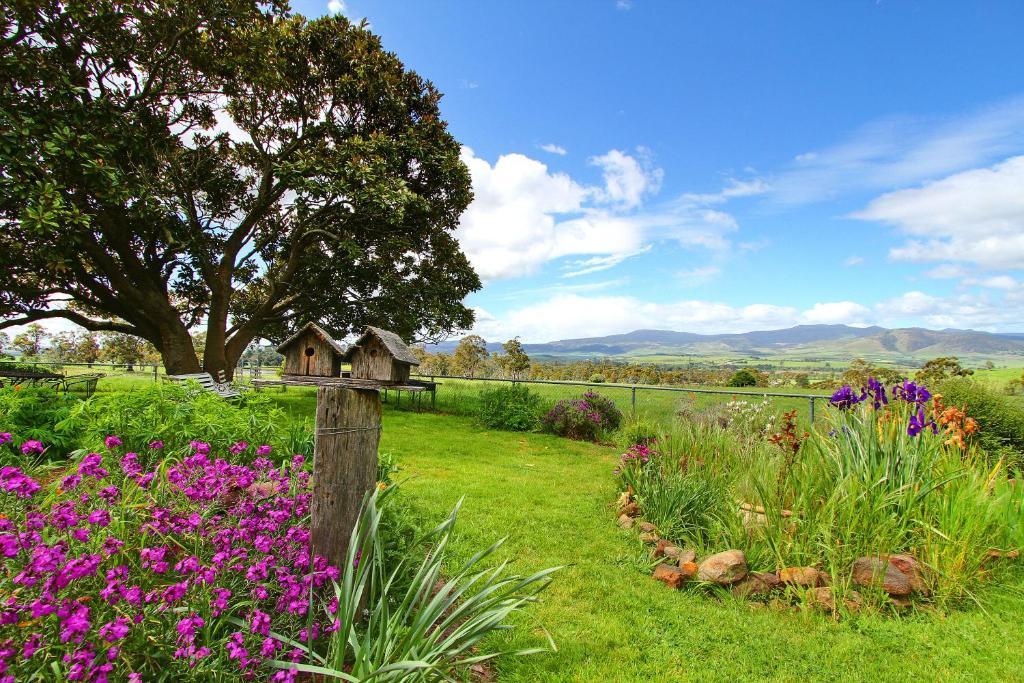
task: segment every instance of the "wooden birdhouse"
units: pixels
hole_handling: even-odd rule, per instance
[[[408,382],[412,366],[419,366],[419,361],[409,348],[397,334],[375,327],[367,326],[357,341],[345,352],[343,359],[351,364],[351,378],[394,383]]]
[[[285,356],[283,375],[325,377],[339,377],[341,373],[341,365],[344,349],[322,328],[311,322],[301,328],[278,347],[277,352]]]

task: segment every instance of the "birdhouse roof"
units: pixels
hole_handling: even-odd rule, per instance
[[[349,361],[356,348],[371,336],[376,337],[387,349],[395,360],[415,366],[419,366],[419,361],[402,339],[395,333],[372,326],[367,326],[362,334],[343,356],[343,360]]]
[[[324,330],[319,326],[314,323],[309,322],[280,344],[276,349],[278,353],[284,353],[286,349],[299,339],[305,332],[312,332],[319,338],[330,346],[335,352],[341,356],[345,354],[345,349]]]

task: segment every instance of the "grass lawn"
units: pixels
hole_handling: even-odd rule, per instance
[[[559,653],[497,660],[500,681],[845,680],[1020,680],[1024,674],[1021,579],[1012,592],[989,590],[984,595],[986,608],[940,616],[922,614],[901,619],[863,615],[838,624],[818,614],[754,610],[749,604],[672,591],[643,573],[643,550],[633,534],[619,530],[607,505],[614,493],[610,473],[616,459],[615,450],[544,435],[487,431],[474,425],[470,418],[387,410],[380,450],[394,453],[403,469],[405,494],[426,513],[439,520],[465,495],[454,551],[459,560],[503,537],[509,537],[503,552],[522,573],[554,565],[567,565],[539,603],[517,620],[520,629],[496,638],[499,649],[543,646],[545,628],[557,642]],[[301,417],[313,415],[313,392],[292,389],[275,397]]]

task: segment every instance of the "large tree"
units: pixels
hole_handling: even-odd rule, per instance
[[[417,339],[435,339],[471,325],[474,317],[461,301],[481,284],[452,234],[472,197],[468,172],[439,112],[439,91],[383,49],[377,36],[339,16],[311,21],[290,13],[284,2],[177,0],[0,0],[0,328],[51,318],[66,318],[91,331],[126,333],[153,343],[170,373],[199,371],[190,328],[206,327],[202,366],[230,373],[246,347],[256,338],[278,339],[310,319],[342,336],[372,322]]]

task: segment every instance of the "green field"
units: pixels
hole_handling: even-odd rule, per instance
[[[543,647],[550,632],[559,652],[523,658],[501,657],[495,666],[499,681],[837,680],[1019,680],[1024,674],[1019,644],[1023,638],[1024,577],[1009,591],[988,590],[980,596],[985,606],[943,616],[923,613],[902,618],[862,615],[838,623],[816,613],[753,609],[747,603],[670,590],[649,578],[644,553],[634,534],[618,530],[608,504],[614,493],[611,473],[617,450],[538,434],[518,434],[483,430],[466,417],[386,410],[381,449],[398,457],[405,493],[423,513],[437,520],[464,497],[452,562],[462,561],[500,537],[509,539],[502,551],[520,573],[551,566],[565,566],[538,606],[516,619],[517,630],[495,638],[491,644],[500,648]],[[291,388],[274,396],[298,418],[312,417],[315,401],[311,390]]]

